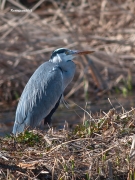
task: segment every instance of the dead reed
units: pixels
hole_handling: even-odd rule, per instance
[[[12,12],[11,9],[28,9],[28,8],[17,1],[9,0],[3,0],[0,6],[1,10],[0,15],[0,103],[7,102],[18,99],[26,83],[33,72],[43,62],[48,60],[52,51],[57,48],[61,47],[65,47],[73,49],[92,49],[96,51],[93,55],[89,56],[102,76],[108,90],[110,90],[114,87],[119,87],[120,91],[123,87],[120,82],[127,82],[131,79],[133,86],[135,83],[135,54],[135,22],[134,13],[135,15],[134,1],[128,0],[108,0],[98,1],[92,0],[84,1],[80,0],[76,1],[72,0],[66,1],[45,1],[41,0],[33,4],[30,8],[34,11],[31,13],[22,13]],[[75,79],[66,92],[68,98],[73,95],[75,90],[78,97],[84,97],[85,87],[86,82],[89,86],[88,93],[96,93],[94,87],[96,86],[101,90],[105,88],[99,87],[92,75],[88,70],[88,61],[86,64],[84,59],[75,60],[78,66]],[[72,86],[74,90],[70,90]],[[74,86],[72,85],[76,82]]]
[[[110,180],[114,179],[121,180],[135,180],[135,156],[134,152],[135,145],[133,144],[131,149],[132,136],[135,134],[135,108],[127,112],[124,111],[118,114],[112,108],[108,113],[103,115],[96,119],[90,116],[85,119],[84,123],[77,126],[72,130],[68,130],[68,127],[58,131],[53,130],[53,128],[48,130],[48,132],[36,130],[30,131],[26,131],[17,137],[12,136],[12,135],[5,138],[0,138],[0,179],[37,179],[53,179],[66,180],[73,179],[71,180],[82,179],[90,180],[103,179]]]

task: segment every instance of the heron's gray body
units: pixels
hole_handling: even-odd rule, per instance
[[[13,134],[16,134],[21,132],[27,127],[31,127],[33,128],[37,126],[41,121],[44,118],[48,115],[55,106],[58,101],[63,93],[63,92],[69,83],[70,83],[74,76],[75,70],[75,64],[71,61],[66,62],[66,66],[64,66],[62,62],[57,62],[49,61],[51,62],[46,62],[41,65],[30,78],[22,94],[17,108],[16,113],[15,121],[13,129]]]
[[[81,51],[71,50],[63,48],[61,48],[54,51],[53,52],[49,61],[42,64],[35,72],[31,77],[26,86],[24,89],[17,107],[15,121],[13,129],[13,134],[17,134],[23,132],[26,127],[30,127],[33,128],[37,126],[41,121],[43,119],[45,119],[45,122],[50,123],[52,114],[53,114],[59,105],[60,100],[65,89],[72,80],[74,76],[75,72],[75,65],[73,61],[72,61],[77,54],[88,54],[94,51]]]

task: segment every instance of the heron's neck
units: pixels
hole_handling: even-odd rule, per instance
[[[72,80],[74,76],[75,72],[75,65],[73,61],[68,61],[68,63],[67,61],[65,65],[65,62],[63,66],[63,64],[59,64],[60,69],[61,68],[63,76],[63,91],[65,89]]]

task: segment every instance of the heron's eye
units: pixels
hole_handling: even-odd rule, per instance
[[[69,51],[65,51],[65,54],[68,55],[70,54]]]

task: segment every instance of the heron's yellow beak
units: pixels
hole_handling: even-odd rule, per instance
[[[95,51],[81,51],[73,50],[71,54],[76,55],[74,56],[79,55],[84,55],[93,53]]]

